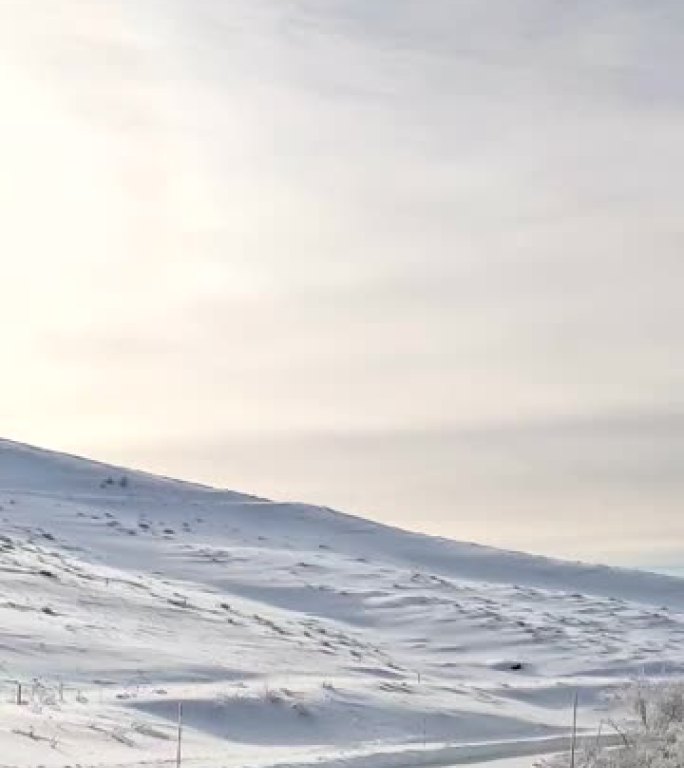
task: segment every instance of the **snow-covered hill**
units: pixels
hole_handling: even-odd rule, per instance
[[[0,706],[0,766],[115,766],[162,765],[174,761],[177,702],[184,702],[184,764],[197,766],[294,764],[315,761],[377,765],[452,764],[547,752],[565,744],[573,690],[581,690],[583,724],[590,727],[601,716],[602,692],[636,674],[684,676],[684,581],[664,576],[552,560],[407,533],[322,508],[282,503],[147,475],[0,440],[0,674],[4,691]],[[15,704],[17,682],[22,682],[24,706]]]

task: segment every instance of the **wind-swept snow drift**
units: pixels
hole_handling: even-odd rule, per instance
[[[591,724],[602,706],[601,692],[640,673],[676,676],[684,673],[684,582],[674,578],[552,560],[411,534],[321,508],[286,504],[165,479],[0,441],[0,633],[2,676],[6,691],[0,724],[4,765],[135,765],[173,758],[177,701],[184,701],[185,755],[190,764],[264,764],[346,759],[381,765],[485,759],[561,748],[566,735],[572,691],[581,689],[584,723]],[[20,681],[27,707],[12,703]]]

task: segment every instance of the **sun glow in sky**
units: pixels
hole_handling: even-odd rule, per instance
[[[318,502],[407,527],[510,547],[618,562],[681,564],[684,538],[684,259],[684,5],[678,0],[660,2],[515,0],[95,0],[5,0],[0,6],[0,254],[2,260],[0,433],[4,436],[269,496]]]

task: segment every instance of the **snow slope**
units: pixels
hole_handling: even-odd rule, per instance
[[[635,674],[684,676],[684,581],[671,577],[553,560],[407,533],[322,508],[287,504],[147,475],[0,440],[0,680],[0,766],[161,766],[174,760],[178,701],[184,705],[184,764],[193,765],[359,764],[363,768],[484,762],[560,749],[566,744],[572,691],[581,690],[583,726],[593,726],[605,706],[602,693]],[[15,703],[17,682],[23,683],[23,707]]]

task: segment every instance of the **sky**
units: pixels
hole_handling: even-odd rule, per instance
[[[684,4],[675,0],[249,0],[0,0],[0,350],[0,434],[6,437],[280,499],[311,501],[428,533],[574,558],[672,568],[684,565],[684,217]]]

